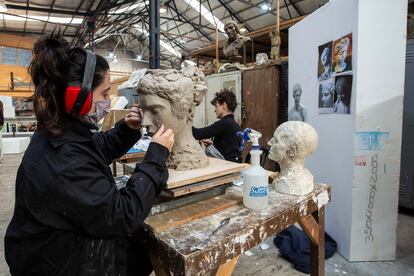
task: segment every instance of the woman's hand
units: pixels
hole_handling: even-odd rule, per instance
[[[171,152],[174,142],[174,134],[172,129],[167,129],[166,131],[164,125],[161,125],[161,126],[158,130],[153,136],[152,138],[152,142],[154,142],[160,144],[164,146]]]
[[[140,129],[141,127],[142,120],[143,116],[142,110],[136,106],[132,106],[131,110],[132,111],[128,113],[125,118],[125,121],[128,126],[133,129]]]

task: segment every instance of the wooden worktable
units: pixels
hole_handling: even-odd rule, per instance
[[[212,214],[208,214],[204,217],[196,219],[173,228],[164,229],[158,231],[153,219],[145,221],[147,230],[141,234],[145,236],[146,246],[150,252],[156,275],[170,275],[169,271],[174,275],[200,275],[210,272],[214,272],[218,275],[230,275],[237,261],[240,254],[261,243],[294,223],[298,222],[311,240],[311,275],[324,275],[324,206],[330,201],[330,186],[323,184],[316,184],[314,190],[306,196],[291,196],[278,193],[271,188],[269,195],[269,207],[263,211],[257,212],[249,210],[242,205],[242,188],[234,186],[228,189],[224,197],[238,198],[240,203]],[[229,224],[218,231],[201,250],[196,248],[199,243],[207,239],[210,233],[212,233],[224,218],[230,218]],[[202,205],[202,201],[185,207],[179,211],[193,213],[197,208],[197,204]]]
[[[117,159],[113,160],[112,164],[113,170],[113,175],[116,176],[117,176],[117,172],[116,163],[119,162],[123,163],[123,164],[132,162],[136,162],[142,160],[145,156],[146,152],[144,151],[140,152],[128,153],[124,155]],[[124,168],[124,175],[126,174]]]

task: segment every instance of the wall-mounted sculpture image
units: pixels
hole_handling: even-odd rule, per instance
[[[338,39],[334,41],[333,45],[332,66],[332,71],[336,74],[341,73],[348,72],[352,70],[352,33]]]
[[[162,70],[158,69],[155,70],[148,70],[145,76],[141,80],[138,86],[137,91],[139,98],[139,103],[144,113],[142,125],[147,127],[149,135],[154,134],[162,124],[167,128],[173,129],[175,136],[175,141],[174,146],[167,162],[168,168],[179,170],[187,170],[205,167],[209,165],[209,161],[203,150],[194,138],[192,134],[192,126],[195,113],[195,107],[199,105],[207,90],[206,86],[199,82],[194,81],[191,77],[173,69]]]
[[[351,75],[343,75],[339,76],[335,76],[335,91],[333,111],[336,113],[345,114],[350,114],[351,112],[350,107],[352,90],[352,86],[353,76]]]
[[[333,113],[334,100],[335,82],[335,78],[333,77],[323,81],[319,82],[319,96],[318,113],[322,114]]]
[[[306,122],[307,120],[307,111],[305,107],[300,104],[301,97],[302,95],[302,88],[300,84],[296,83],[293,87],[293,92],[292,92],[294,103],[293,107],[289,110],[288,115],[288,120],[291,121],[299,121]]]
[[[329,79],[331,76],[332,70],[331,72],[332,62],[332,42],[329,42],[325,44],[320,46],[319,47],[319,51],[318,72],[318,80],[321,81]]]

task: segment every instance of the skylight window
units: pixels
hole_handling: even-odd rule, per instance
[[[182,55],[174,48],[169,44],[162,40],[160,40],[160,46],[161,46],[174,55],[180,58],[181,58]],[[136,29],[140,32],[147,36],[149,35],[148,31],[144,29],[140,28],[142,27],[135,26]]]
[[[21,15],[17,16],[6,14],[0,14],[0,19],[3,19],[7,21],[26,21],[35,22],[38,20],[51,22],[50,23],[71,24],[80,24],[84,21],[83,20],[82,18],[73,18],[73,20],[72,21],[72,17],[57,17],[49,16],[51,17],[46,16],[28,15],[26,18],[26,15]]]
[[[202,5],[201,5],[199,1],[195,0],[184,0],[184,1],[194,8],[197,12],[200,11],[200,4],[201,6],[201,15],[209,22],[213,25],[218,27],[219,31],[222,31],[220,32],[224,33],[224,24],[216,17],[206,8]]]
[[[129,6],[127,6],[123,8],[111,11],[110,13],[109,11],[109,15],[119,14],[123,13],[127,11],[133,10],[140,7],[144,7],[146,3],[148,6],[149,2],[150,1],[146,1],[141,3],[140,3]]]

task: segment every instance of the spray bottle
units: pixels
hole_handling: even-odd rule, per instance
[[[260,156],[262,153],[259,146],[259,139],[262,135],[262,134],[252,129],[247,129],[243,132],[248,132],[249,137],[252,142],[252,148],[250,152],[251,158],[251,167],[241,173],[242,176],[244,189],[243,202],[246,207],[250,209],[257,210],[262,210],[268,206],[268,192],[269,188],[268,179],[268,173],[260,165]]]

